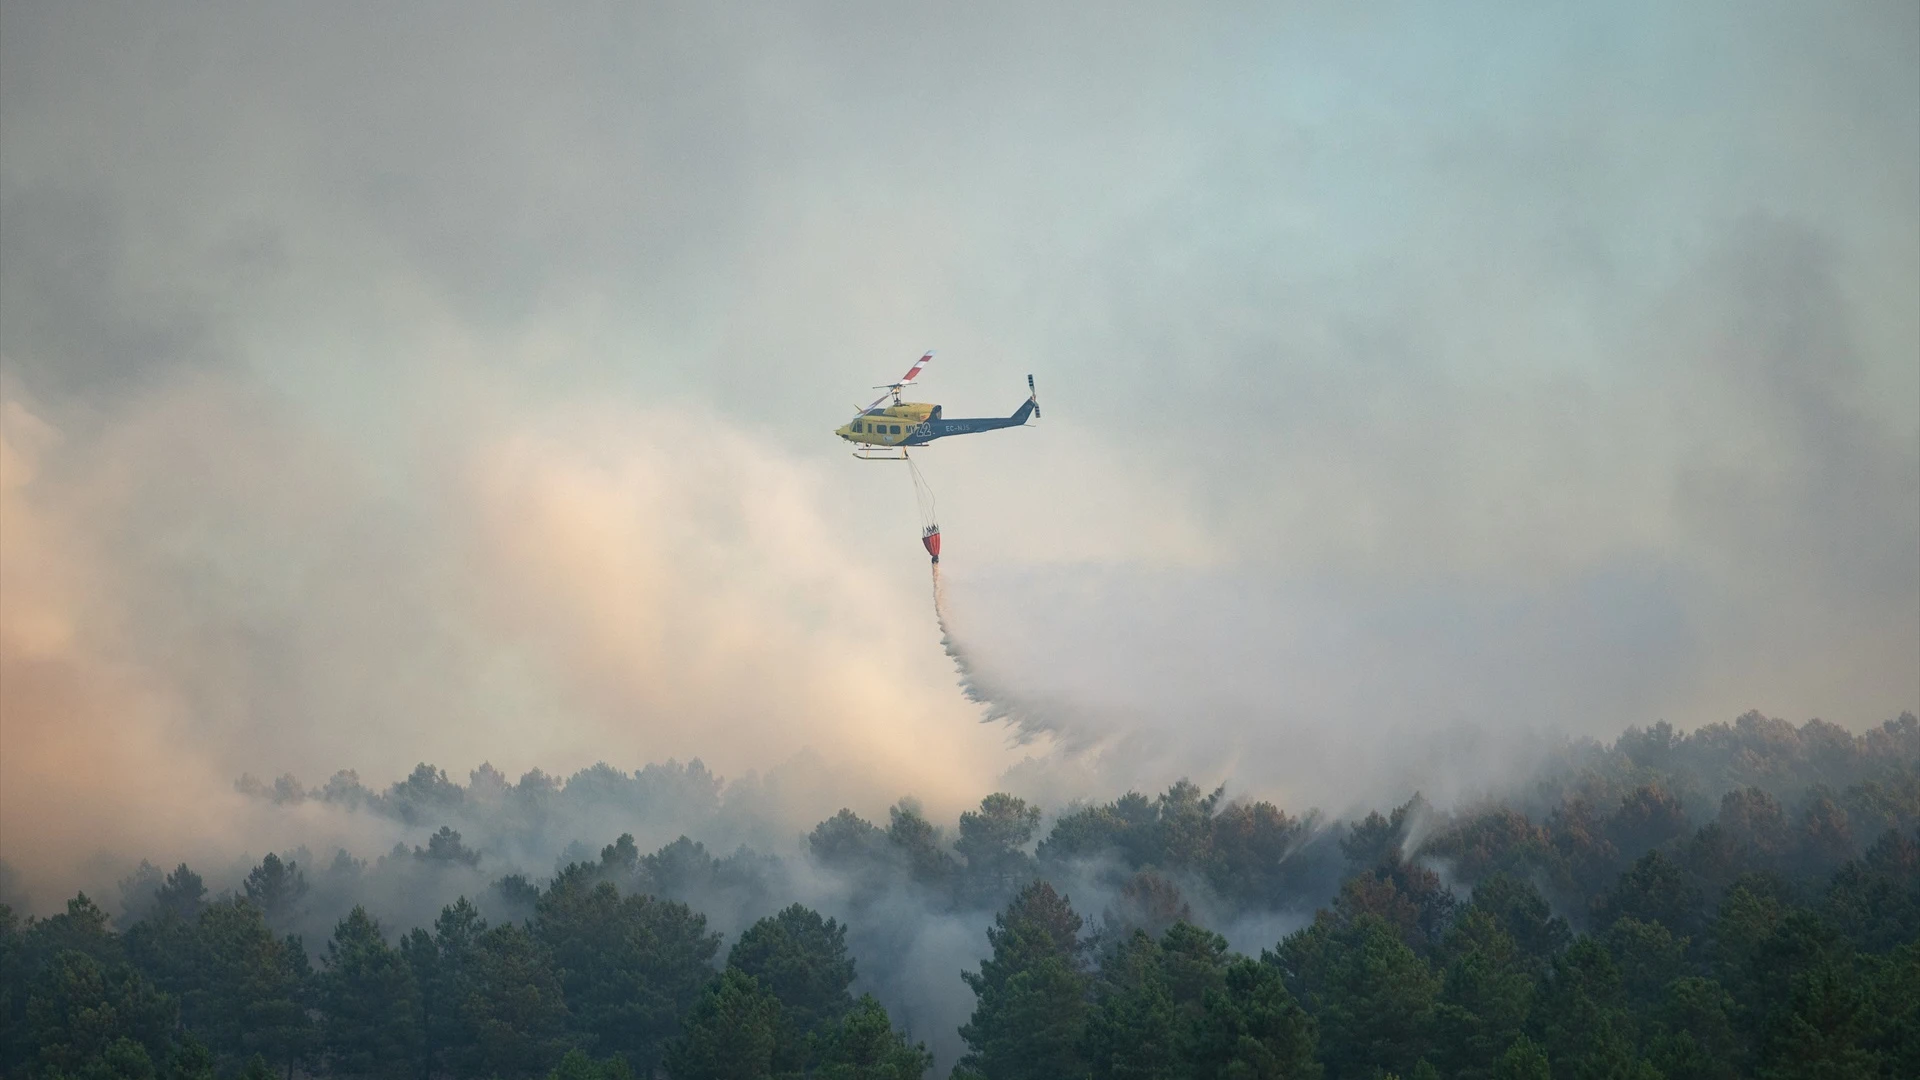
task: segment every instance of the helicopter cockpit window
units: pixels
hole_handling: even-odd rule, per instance
[[[860,422],[855,422],[852,426],[853,433],[864,433],[864,423]]]

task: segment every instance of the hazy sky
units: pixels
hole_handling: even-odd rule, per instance
[[[1912,4],[1189,5],[85,5],[5,1],[0,35],[0,858],[52,879],[98,848],[167,856],[236,827],[222,796],[237,773],[399,777],[416,761],[517,771],[700,756],[729,778],[779,768],[808,748],[839,770],[833,797],[871,813],[907,791],[947,814],[1004,780],[1068,792],[1165,783],[1182,771],[1301,804],[1397,791],[1415,747],[1508,744],[1667,719],[1689,727],[1754,709],[1863,727],[1920,705],[1920,8]],[[919,394],[957,415],[1005,414],[1036,375],[1045,418],[1035,427],[937,444],[921,460],[939,495],[956,638],[1028,712],[1025,728],[977,724],[934,628],[910,485],[898,467],[855,463],[829,432],[926,347],[940,350]]]

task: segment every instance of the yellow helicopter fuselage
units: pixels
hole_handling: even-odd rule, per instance
[[[1039,416],[1036,396],[1029,376],[1029,397],[1008,417],[948,418],[942,416],[942,406],[929,404],[896,401],[883,408],[877,403],[834,431],[837,436],[858,445],[855,456],[873,460],[899,460],[905,456],[905,448],[925,446],[936,439],[1024,425],[1030,418]],[[899,386],[891,387],[897,395]]]
[[[938,417],[940,406],[911,402],[895,404],[865,413],[837,429],[835,435],[855,443],[878,446],[897,446],[906,444],[917,436],[924,440],[929,433],[919,428],[928,421]]]

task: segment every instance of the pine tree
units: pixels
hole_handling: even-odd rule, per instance
[[[183,863],[165,878],[154,894],[154,909],[156,914],[169,914],[188,923],[196,920],[206,904],[206,888],[200,876]]]
[[[949,888],[959,873],[959,863],[946,848],[941,830],[927,820],[917,801],[905,799],[890,809],[890,823],[886,831],[888,841],[905,858],[911,878],[917,883],[930,889],[943,890]]]
[[[1003,793],[995,793],[982,800],[978,811],[968,811],[961,815],[955,847],[965,862],[965,891],[974,900],[991,900],[1004,896],[1021,882],[1032,879],[1036,867],[1035,859],[1024,850],[1039,822],[1042,811],[1019,798]]]
[[[1082,1075],[1086,1068],[1081,1052],[1088,980],[1080,965],[1082,920],[1048,882],[1036,882],[1021,890],[987,933],[993,953],[977,973],[963,973],[963,978],[977,995],[976,1009],[960,1033],[970,1049],[957,1068],[956,1075],[981,1075],[996,1080],[1051,1080]]]
[[[1448,958],[1433,1016],[1436,1064],[1447,1074],[1469,1080],[1486,1076],[1493,1060],[1523,1031],[1533,991],[1533,978],[1527,961],[1512,939],[1486,910],[1470,906],[1447,935],[1442,952]]]
[[[358,905],[339,924],[327,946],[321,996],[326,1019],[325,1047],[330,1068],[336,1075],[393,1078],[414,1076],[421,1072],[422,1041],[419,1020],[419,995],[414,975],[398,951],[387,944],[377,922]]]
[[[464,979],[473,954],[475,941],[488,927],[472,903],[463,896],[441,910],[431,934],[421,928],[415,928],[402,940],[400,952],[413,972],[420,993],[423,1058],[427,1070],[446,1069],[458,1075],[473,1075],[480,1066],[473,1060],[476,1042],[461,1014],[465,992]]]
[[[1237,958],[1225,968],[1220,987],[1207,990],[1201,1011],[1187,1040],[1187,1057],[1195,1080],[1317,1080],[1322,1070],[1316,1059],[1316,1025],[1287,990],[1277,966],[1268,959]]]
[[[230,899],[206,906],[194,928],[188,986],[181,994],[184,1024],[201,1035],[224,1068],[259,1053],[273,1066],[284,1067],[304,1059],[314,1047],[315,1033],[306,1012],[306,958],[304,949],[292,940],[275,938],[259,909],[245,900]]]
[[[838,1019],[853,1005],[847,989],[855,977],[855,962],[846,950],[846,928],[797,903],[772,916],[760,920],[743,932],[729,953],[728,964],[754,977],[778,999],[802,1035],[820,1031]]]
[[[705,918],[683,904],[640,895],[621,896],[611,882],[596,880],[594,867],[577,863],[565,870],[538,902],[534,934],[549,951],[560,980],[575,1031],[591,1040],[595,1053],[620,1055],[643,1075],[658,1063],[664,1043],[680,1031],[683,1019],[710,982],[720,936],[707,931]]]
[[[839,1020],[822,1040],[818,1070],[813,1074],[823,1080],[919,1080],[932,1065],[932,1056],[923,1045],[911,1043],[894,1029],[884,1008],[870,995],[863,995]]]
[[[246,895],[263,913],[270,924],[283,927],[296,913],[309,888],[305,875],[296,862],[281,860],[277,854],[269,853],[258,866],[249,872],[244,882]]]
[[[1636,1030],[1627,1006],[1623,980],[1603,945],[1591,937],[1582,937],[1555,960],[1553,973],[1535,999],[1531,1026],[1541,1037],[1557,1076],[1614,1077],[1624,1080],[1657,1079],[1657,1070],[1636,1055]]]
[[[457,1028],[471,1043],[471,1050],[454,1058],[465,1070],[460,1075],[513,1077],[537,1075],[566,1050],[568,1017],[564,994],[546,948],[524,928],[508,924],[487,929],[475,939],[452,987],[458,1001]]]
[[[154,989],[139,973],[120,961],[105,964],[82,952],[62,949],[34,978],[25,1011],[24,1033],[38,1071],[47,1075],[152,1075],[155,1057],[163,1058],[177,1013],[172,999]]]
[[[1539,1044],[1522,1035],[1518,1037],[1493,1064],[1490,1080],[1552,1080],[1553,1075],[1547,1054]]]
[[[1317,985],[1317,1011],[1322,1059],[1335,1079],[1370,1075],[1375,1068],[1406,1072],[1424,1056],[1431,1011],[1441,983],[1424,961],[1402,942],[1396,929],[1375,916],[1366,915],[1347,928],[1328,931],[1311,982]]]
[[[1184,1074],[1179,1017],[1168,981],[1161,945],[1141,930],[1107,948],[1093,985],[1093,1003],[1088,1013],[1081,1049],[1095,1080],[1163,1080]]]
[[[668,1072],[677,1080],[764,1080],[771,1075],[781,1029],[788,1023],[777,998],[753,977],[736,968],[729,968],[701,995],[688,1016],[684,1034],[670,1046],[667,1056]]]

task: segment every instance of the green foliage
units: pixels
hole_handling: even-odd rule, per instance
[[[954,843],[909,799],[895,805],[883,830],[844,810],[808,837],[813,861],[848,884],[856,929],[793,905],[744,931],[716,978],[718,938],[683,900],[698,898],[729,920],[786,904],[779,860],[743,850],[721,859],[687,836],[646,855],[628,833],[599,849],[582,846],[545,892],[519,874],[497,880],[483,901],[516,921],[490,927],[464,898],[392,943],[361,909],[340,920],[316,979],[300,943],[273,930],[364,887],[363,865],[342,852],[310,890],[295,859],[270,854],[246,877],[245,898],[210,901],[197,873],[144,865],[123,883],[125,934],[84,894],[51,918],[21,920],[0,906],[0,1075],[177,1077],[317,1075],[625,1079],[638,1075],[869,1078],[922,1077],[931,1062],[871,997],[851,1000],[855,954],[881,995],[897,992],[902,920],[871,919],[903,901],[961,913],[1001,904],[980,970],[962,975],[976,997],[956,1077],[1368,1078],[1894,1077],[1920,1075],[1920,727],[1910,716],[1859,738],[1819,721],[1796,727],[1753,715],[1684,736],[1664,724],[1576,752],[1533,800],[1444,813],[1415,799],[1342,828],[1260,803],[1231,803],[1193,782],[1066,811],[1031,856],[1039,809],[1002,793],[963,817]],[[516,805],[544,814],[564,800],[637,814],[665,799],[713,810],[716,781],[698,765],[625,772],[598,765],[561,784],[535,772],[514,786],[483,766],[470,794],[428,765],[381,795],[346,774],[313,794],[425,825]],[[1318,907],[1311,923],[1256,960],[1230,955],[1224,939],[1192,923],[1195,909],[1271,918]],[[399,848],[370,871],[444,883],[484,858],[447,824],[416,849]],[[1091,944],[1066,898],[1035,877],[1073,875],[1113,897]],[[1682,802],[1720,808],[1712,823],[1688,832]],[[1473,888],[1460,905],[1435,871]]]
[[[546,1074],[545,1080],[634,1080],[634,1074],[623,1058],[616,1056],[597,1061],[577,1048],[568,1051],[551,1071]]]
[[[1543,1048],[1523,1035],[1515,1039],[1494,1063],[1489,1074],[1491,1080],[1551,1080],[1552,1074],[1548,1058]]]
[[[1890,831],[1882,835],[1861,859],[1849,861],[1835,874],[1825,893],[1823,908],[1824,917],[1861,952],[1885,953],[1905,943],[1920,940],[1920,834],[1912,838]]]
[[[1636,1028],[1630,1014],[1623,979],[1604,946],[1592,937],[1581,937],[1554,960],[1552,972],[1536,996],[1530,1026],[1545,1047],[1556,1077],[1658,1077],[1651,1065],[1637,1057]]]
[[[437,832],[431,835],[425,848],[417,847],[413,850],[415,858],[429,865],[439,867],[476,867],[481,859],[481,853],[463,845],[461,834],[444,825]]]
[[[1617,810],[1611,815],[1606,824],[1607,837],[1624,858],[1634,858],[1684,835],[1688,830],[1688,823],[1680,799],[1663,787],[1644,783],[1624,796]]]
[[[1449,860],[1458,879],[1476,883],[1476,894],[1494,875],[1516,875],[1523,878],[1534,868],[1549,865],[1552,850],[1546,829],[1532,822],[1518,808],[1499,805],[1482,807],[1458,818],[1429,837],[1422,847],[1423,854]]]
[[[885,832],[846,808],[817,825],[809,837],[809,849],[813,858],[823,866],[844,870],[862,870],[868,862],[887,862],[890,850]]]
[[[424,1047],[419,1020],[419,991],[413,972],[397,950],[388,945],[377,922],[358,905],[338,925],[326,948],[325,971],[321,977],[321,998],[327,1018],[324,1034],[325,1053],[331,1071],[343,1076],[402,1077],[420,1072]]]
[[[1852,823],[1842,801],[1826,785],[1817,785],[1808,791],[1796,823],[1796,846],[1792,856],[1792,864],[1800,875],[1809,877],[1824,876],[1834,871],[1854,854],[1854,839]]]
[[[188,922],[196,920],[206,904],[206,888],[200,876],[183,863],[168,875],[154,893],[154,910],[156,915],[173,917]]]
[[[1210,819],[1205,871],[1208,881],[1219,894],[1244,904],[1267,902],[1298,890],[1300,862],[1290,858],[1301,844],[1305,831],[1304,825],[1267,801],[1227,805]]]
[[[1211,864],[1214,833],[1214,815],[1224,794],[1224,787],[1205,794],[1199,786],[1183,778],[1170,787],[1158,800],[1156,808],[1156,845],[1162,861],[1158,864],[1166,869],[1203,868]]]
[[[88,954],[69,949],[57,952],[33,980],[25,1011],[24,1034],[32,1052],[30,1068],[47,1076],[154,1076],[154,1057],[163,1057],[177,1013],[174,1002],[124,963],[103,964]]]
[[[1872,959],[1870,969],[1873,1016],[1869,1047],[1880,1059],[1884,1076],[1920,1076],[1920,938],[1900,946],[1886,957]]]
[[[1793,906],[1792,890],[1784,882],[1770,875],[1742,875],[1725,894],[1712,925],[1712,950],[1715,973],[1743,1009],[1756,1008],[1763,989],[1759,982],[1764,975],[1757,966],[1761,949]]]
[[[1677,935],[1691,935],[1699,930],[1703,892],[1680,865],[1657,850],[1640,857],[1596,906],[1597,923],[1603,927],[1618,919],[1629,918],[1662,925]]]
[[[270,924],[283,927],[297,911],[309,890],[307,879],[295,862],[282,860],[275,853],[270,853],[246,877],[244,886],[247,898],[263,913]]]
[[[870,995],[862,995],[823,1038],[814,1075],[822,1080],[919,1080],[932,1065],[933,1059],[923,1045],[911,1043],[893,1027],[883,1007]]]
[[[729,968],[702,993],[687,1019],[684,1034],[670,1047],[665,1064],[675,1080],[758,1080],[770,1076],[785,1020],[779,1000],[752,976],[736,968]]]
[[[1157,810],[1153,801],[1136,792],[1130,792],[1121,798],[1104,806],[1084,807],[1062,814],[1036,851],[1040,860],[1047,865],[1060,865],[1117,853],[1130,868],[1157,864]]]
[[[561,984],[546,947],[525,928],[509,924],[486,929],[474,940],[468,960],[460,966],[453,984],[458,1003],[454,1018],[456,1032],[463,1041],[454,1045],[458,1075],[537,1076],[569,1046],[568,1010]]]
[[[834,816],[818,824],[808,837],[809,854],[816,864],[845,878],[859,895],[867,895],[886,887],[900,869],[901,852],[893,846],[886,832],[847,809],[843,809]]]
[[[1688,939],[1674,937],[1664,925],[1624,917],[1613,924],[1600,937],[1620,973],[1625,990],[1630,1000],[1649,1003],[1658,1002],[1664,987],[1685,973]]]
[[[81,952],[101,965],[114,965],[124,958],[123,941],[112,932],[110,920],[106,913],[82,891],[68,902],[63,913],[45,919],[29,920],[22,944],[25,962],[29,968],[36,969],[63,951]]]
[[[681,1022],[711,978],[720,937],[707,931],[705,918],[681,903],[639,895],[622,896],[611,882],[596,881],[593,867],[577,865],[566,868],[538,902],[533,934],[551,953],[574,1029],[597,1053],[622,1055],[637,1072],[644,1073],[658,1063],[665,1042],[679,1033]]]
[[[959,863],[946,849],[941,830],[926,819],[917,801],[904,799],[890,809],[890,822],[886,832],[889,843],[905,858],[910,877],[916,884],[933,889],[948,889],[959,875]]]
[[[515,873],[506,875],[492,883],[490,891],[498,906],[516,919],[532,918],[541,890],[524,875]]]
[[[1552,960],[1571,940],[1572,934],[1565,919],[1552,914],[1546,900],[1534,886],[1524,880],[1505,874],[1497,874],[1479,883],[1474,892],[1471,906],[1488,914],[1499,928],[1513,941],[1519,952],[1536,972],[1544,972]]]
[[[983,962],[980,972],[961,976],[977,995],[976,1010],[960,1032],[970,1051],[960,1064],[963,1070],[1000,1080],[1035,1080],[1080,1075],[1085,1068],[1081,1052],[1088,980],[1080,965],[1082,921],[1065,898],[1046,882],[1037,882],[1021,890],[987,933],[994,954]]]
[[[1350,926],[1335,932],[1318,974],[1317,1010],[1323,1061],[1333,1079],[1369,1076],[1374,1068],[1410,1071],[1427,1051],[1427,1035],[1441,982],[1422,959],[1400,939],[1398,931],[1376,916],[1363,915]]]
[[[1646,1026],[1646,1041],[1650,1061],[1667,1077],[1698,1077],[1704,1080],[1728,1080],[1739,1075],[1737,1067],[1741,1048],[1732,1024],[1733,1000],[1718,983],[1695,975],[1672,980],[1665,988],[1659,1006],[1649,1014]]]
[[[672,898],[711,886],[717,871],[717,861],[703,845],[683,835],[651,854],[639,857],[631,835],[622,835],[613,846],[602,850],[602,870],[612,880],[631,876],[639,891],[661,897]]]
[[[306,1060],[315,1048],[316,1033],[306,1012],[307,964],[304,949],[295,941],[275,937],[258,908],[244,900],[225,900],[206,906],[191,927],[166,914],[128,934],[129,950],[162,987],[179,996],[183,1024],[205,1041],[219,1064],[228,1067],[259,1053],[272,1065],[284,1066]]]
[[[1430,813],[1432,807],[1417,793],[1405,804],[1396,808],[1385,819],[1375,812],[1351,826],[1346,837],[1340,841],[1340,846],[1354,870],[1367,870],[1384,863],[1396,864],[1403,861],[1403,847],[1412,829]]]
[[[1787,1000],[1767,1014],[1760,1041],[1759,1076],[1766,1080],[1815,1076],[1826,1078],[1867,1078],[1879,1075],[1874,1058],[1865,1044],[1873,1023],[1866,991],[1843,964],[1825,959],[1810,970],[1793,976]]]
[[[463,1010],[475,942],[487,926],[472,903],[462,897],[441,910],[432,933],[416,927],[401,940],[400,951],[413,973],[420,996],[423,1057],[429,1068],[447,1068],[459,1076],[476,1073],[474,1036]]]
[[[1278,905],[1286,895],[1299,893],[1322,867],[1319,862],[1300,853],[1308,841],[1308,826],[1267,802],[1222,804],[1222,790],[1207,793],[1184,778],[1155,799],[1133,791],[1109,804],[1079,808],[1062,814],[1036,851],[1042,866],[1055,870],[1077,863],[1116,858],[1128,871],[1197,872],[1222,896],[1242,905]]]
[[[1143,931],[1136,931],[1107,950],[1093,986],[1093,1001],[1082,1036],[1082,1052],[1095,1079],[1117,1078],[1140,1080],[1177,1076],[1181,1072],[1183,1028],[1164,949]]]
[[[1470,905],[1447,935],[1442,952],[1446,961],[1441,990],[1434,1007],[1433,1024],[1436,1061],[1448,1075],[1469,1078],[1486,1077],[1490,1063],[1523,1032],[1534,988],[1533,968],[1512,938],[1486,909]]]
[[[728,965],[754,977],[778,999],[800,1034],[818,1033],[840,1018],[853,1004],[847,989],[855,975],[855,963],[846,950],[846,928],[797,903],[747,928],[730,951]]]
[[[214,1080],[216,1075],[212,1051],[192,1033],[188,1032],[182,1035],[168,1055],[164,1075],[170,1080]]]
[[[426,824],[431,819],[458,809],[465,802],[465,791],[449,779],[445,771],[420,762],[406,779],[392,785],[380,800],[381,804],[400,820],[409,825]]]
[[[28,982],[32,972],[25,942],[17,916],[9,905],[0,902],[0,1072],[10,1073],[22,1067],[31,1049],[25,1034],[25,1016],[29,992]]]
[[[959,836],[954,845],[965,863],[964,874],[971,897],[986,899],[1007,895],[1013,888],[1033,877],[1037,869],[1035,861],[1024,849],[1037,827],[1041,813],[1039,808],[1011,795],[996,793],[982,800],[979,810],[962,813],[959,824]]]
[[[1290,995],[1275,964],[1238,957],[1226,965],[1218,984],[1204,992],[1201,1010],[1187,1039],[1189,1060],[1196,1080],[1314,1080],[1322,1074],[1315,1057],[1316,1043],[1314,1022]]]
[[[1717,823],[1735,845],[1750,852],[1756,862],[1770,866],[1787,856],[1791,848],[1791,836],[1785,813],[1779,801],[1764,789],[1752,786],[1728,792],[1722,797]]]

